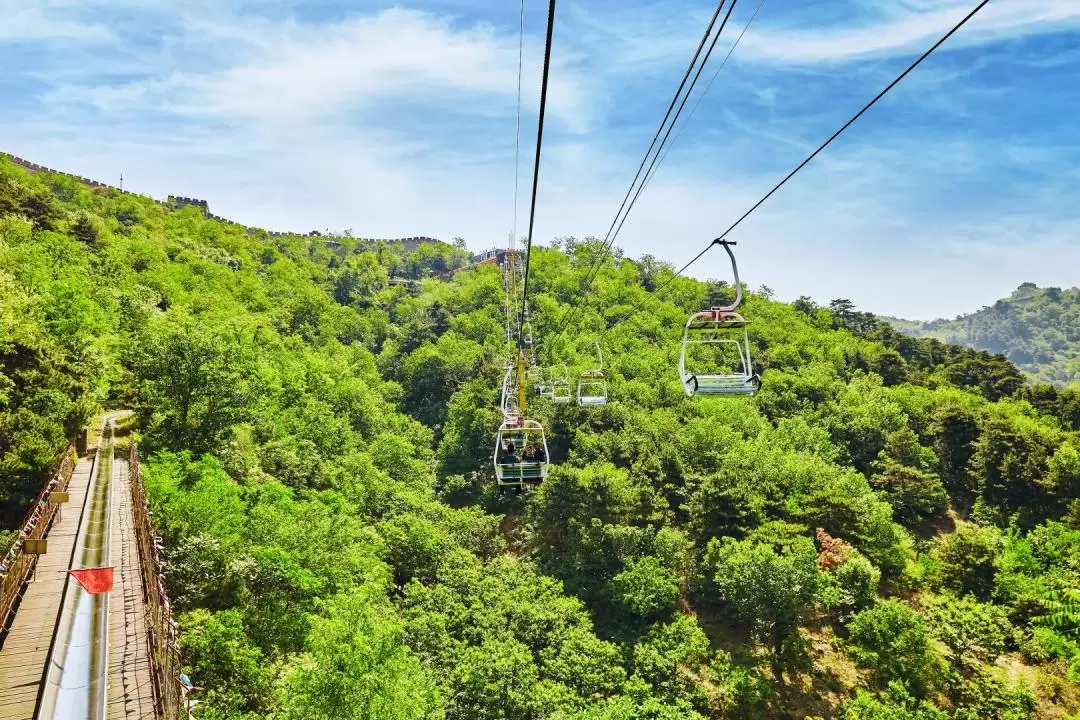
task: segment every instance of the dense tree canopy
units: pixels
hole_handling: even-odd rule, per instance
[[[611,403],[596,409],[531,400],[531,413],[546,426],[553,471],[534,494],[498,496],[491,471],[499,385],[507,356],[501,271],[494,264],[448,273],[468,261],[460,247],[428,242],[415,249],[355,240],[273,236],[205,219],[198,208],[171,209],[141,198],[45,174],[30,176],[0,159],[0,507],[7,528],[21,513],[65,440],[102,407],[133,407],[155,519],[168,551],[168,585],[178,613],[185,667],[205,692],[201,718],[484,718],[606,720],[833,717],[946,719],[1062,717],[1079,711],[1080,647],[1075,597],[1080,569],[1080,405],[1070,393],[1031,384],[1003,357],[903,335],[842,299],[823,309],[804,297],[792,305],[773,301],[767,288],[746,294],[752,351],[765,385],[753,399],[687,399],[675,374],[684,319],[732,288],[680,277],[656,258],[607,258],[587,296],[579,289],[600,249],[598,241],[567,238],[533,249],[530,303],[542,364],[567,363],[573,377],[594,366],[597,335],[641,300],[651,302],[602,338]],[[578,315],[556,347],[544,346],[571,305]]]
[[[1005,355],[1021,369],[1039,381],[1059,386],[1080,383],[1080,288],[1063,289],[1055,287],[1039,288],[1034,283],[1023,282],[1011,295],[975,312],[949,320],[942,319],[926,322],[889,319],[902,331],[916,337],[933,338]],[[1080,401],[1078,392],[1069,394],[1069,404],[1075,409]]]

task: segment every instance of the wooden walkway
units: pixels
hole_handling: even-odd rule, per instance
[[[138,548],[135,536],[132,500],[127,461],[114,457],[112,470],[113,516],[111,559],[116,568],[114,585],[110,600],[109,636],[109,673],[107,691],[107,717],[146,720],[155,719],[154,702],[145,622],[146,612]]]
[[[70,568],[83,508],[95,468],[94,454],[77,462],[69,484],[70,502],[60,510],[48,535],[48,553],[39,558],[34,579],[28,586],[0,654],[0,720],[32,720],[67,580],[66,571]]]
[[[28,586],[0,655],[0,720],[33,720],[67,581],[66,571],[70,569],[84,508],[97,468],[93,455],[78,461],[69,485],[70,502],[57,517],[48,535],[48,553],[40,558],[35,578]],[[109,599],[107,718],[149,720],[155,719],[146,631],[142,579],[135,529],[127,461],[116,457],[112,463],[110,489],[112,500],[110,564],[114,566],[114,586]],[[112,452],[110,443],[101,448],[101,453]]]

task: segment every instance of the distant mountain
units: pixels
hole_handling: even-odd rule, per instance
[[[933,337],[945,342],[965,345],[994,353],[1003,353],[1033,379],[1061,386],[1080,382],[1080,289],[1040,288],[1033,283],[1024,282],[1009,297],[970,314],[959,316],[953,320],[940,319],[924,322],[882,316],[900,332],[915,337]]]

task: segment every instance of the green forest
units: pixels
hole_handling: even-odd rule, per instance
[[[150,200],[48,174],[30,175],[0,158],[0,522],[12,529],[67,440],[103,409],[131,408],[156,525],[163,537],[185,671],[203,690],[194,716],[202,719],[351,720],[699,720],[708,719],[1001,720],[1080,718],[1080,390],[1032,383],[1006,357],[904,334],[843,304],[777,303],[766,286],[748,293],[743,309],[762,389],[751,398],[686,398],[676,372],[682,329],[688,315],[730,296],[728,283],[678,278],[657,258],[608,257],[588,294],[580,292],[601,242],[566,238],[532,246],[530,315],[544,364],[567,363],[573,379],[596,364],[596,338],[641,301],[650,302],[602,337],[611,402],[595,409],[531,398],[530,411],[546,428],[552,472],[535,492],[498,494],[491,469],[502,377],[509,353],[501,271],[493,264],[446,274],[467,262],[467,252],[447,244],[427,244],[414,251],[351,239],[277,236],[207,220],[198,208],[171,209]],[[571,305],[580,313],[558,344],[543,345]],[[770,279],[744,266],[751,287]]]
[[[991,352],[1004,354],[1024,372],[1033,379],[1063,387],[1080,382],[1080,289],[1040,288],[1033,283],[1024,282],[1010,296],[976,312],[949,320],[941,319],[925,322],[883,318],[902,332],[915,337],[931,337],[946,342],[964,345]]]

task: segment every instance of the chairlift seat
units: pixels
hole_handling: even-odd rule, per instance
[[[759,384],[755,376],[748,377],[743,375],[715,375],[699,374],[689,376],[684,382],[688,395],[698,394],[705,395],[752,396],[758,388]]]
[[[518,484],[522,482],[539,482],[547,477],[548,463],[524,463],[500,463],[496,468],[496,473],[500,484]]]
[[[601,406],[607,404],[607,385],[601,376],[598,380],[595,375],[593,380],[583,380],[578,383],[577,394],[577,401],[580,406]]]
[[[552,388],[550,398],[555,404],[568,404],[571,400],[569,383],[564,384],[560,383],[556,383]]]
[[[692,333],[707,332],[719,330],[742,328],[748,326],[749,322],[737,312],[714,308],[695,314],[691,319],[686,329]]]

